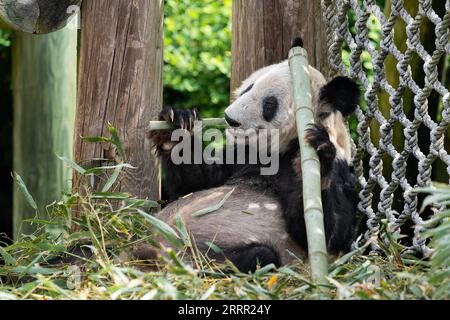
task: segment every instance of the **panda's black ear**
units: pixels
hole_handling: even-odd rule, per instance
[[[343,116],[345,117],[349,115],[355,111],[359,101],[360,97],[360,89],[356,82],[349,78],[340,76],[335,78],[329,82],[321,89],[320,94],[320,102],[324,102],[329,104],[329,106],[342,113]]]
[[[294,47],[303,47],[303,39],[301,37],[297,37],[293,40],[292,44],[291,49]]]

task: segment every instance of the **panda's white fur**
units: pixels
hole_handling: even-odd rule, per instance
[[[170,132],[155,132],[151,139],[161,155],[166,169],[171,203],[159,213],[156,217],[175,227],[175,217],[180,215],[200,251],[220,260],[226,257],[235,263],[238,268],[244,271],[254,270],[258,262],[262,264],[273,263],[283,265],[292,261],[296,257],[302,259],[307,257],[306,238],[302,217],[303,207],[299,187],[301,179],[300,158],[298,147],[292,147],[297,138],[292,93],[292,85],[288,61],[259,69],[248,77],[236,91],[233,103],[225,110],[225,114],[240,124],[239,129],[280,129],[280,154],[282,161],[279,174],[273,177],[262,178],[246,167],[238,169],[216,165],[175,165],[171,162],[168,150],[161,148],[170,139]],[[346,92],[349,79],[327,83],[320,71],[310,67],[312,94],[316,122],[325,129],[317,130],[318,148],[326,147],[337,155],[326,166],[326,172],[322,179],[327,237],[327,243],[332,252],[345,251],[350,241],[356,206],[353,202],[355,181],[350,168],[351,158],[350,137],[344,115],[356,107],[357,91],[352,85],[352,92]],[[161,113],[161,118],[182,127],[191,121],[180,120],[183,116],[195,121],[198,112],[169,109]],[[266,121],[262,115],[261,100],[268,96],[275,97],[278,103],[278,110],[271,121]],[[193,213],[217,204],[231,191],[231,195],[221,208],[210,214],[194,217]],[[141,246],[135,251],[140,258],[153,257],[154,251],[145,249]],[[208,243],[213,243],[223,250],[222,254],[213,253]],[[239,132],[230,128],[226,134],[234,136]],[[320,135],[325,135],[328,143],[322,141]],[[168,245],[163,238],[158,238],[162,244]]]

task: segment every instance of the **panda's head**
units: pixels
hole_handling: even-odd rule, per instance
[[[225,118],[230,127],[227,131],[228,136],[236,137],[249,134],[262,129],[277,129],[279,133],[280,142],[279,146],[281,151],[289,142],[297,136],[293,103],[293,91],[290,70],[287,59],[286,61],[260,69],[247,78],[234,93],[234,101],[225,111]],[[320,89],[326,82],[322,74],[314,68],[310,67],[311,84],[313,104],[315,108],[319,100],[319,93]]]
[[[277,129],[279,134],[279,151],[283,152],[297,136],[293,102],[293,89],[288,61],[286,61],[263,68],[255,72],[243,82],[234,94],[234,102],[225,111],[225,119],[231,127],[226,131],[228,138],[245,137],[261,129]],[[336,147],[338,157],[351,162],[351,142],[346,119],[348,115],[355,111],[358,103],[360,94],[358,85],[350,79],[345,77],[337,77],[327,83],[323,75],[317,70],[310,67],[311,90],[315,121],[327,128],[331,140]],[[252,135],[256,140],[259,135]]]

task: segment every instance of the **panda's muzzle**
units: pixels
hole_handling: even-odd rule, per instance
[[[228,124],[232,127],[239,127],[241,124],[237,121],[231,118],[226,114],[225,115],[225,119]]]

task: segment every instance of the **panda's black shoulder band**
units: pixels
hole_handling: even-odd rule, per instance
[[[347,77],[340,76],[335,78],[329,82],[321,89],[320,96],[320,102],[324,102],[329,104],[334,109],[341,112],[344,117],[349,115],[355,111],[359,101],[360,97],[360,89],[357,83],[351,79]]]

